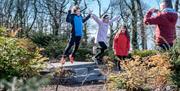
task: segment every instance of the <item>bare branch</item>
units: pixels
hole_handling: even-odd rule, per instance
[[[87,8],[87,4],[85,0],[84,1],[84,7],[85,5],[84,9],[81,10],[81,12],[85,11]]]
[[[103,12],[105,13],[101,14],[100,18],[101,17],[104,16],[109,10],[111,6],[111,3],[109,3],[108,8]]]
[[[132,10],[132,8],[127,2],[127,0],[124,0],[125,3],[130,10]]]

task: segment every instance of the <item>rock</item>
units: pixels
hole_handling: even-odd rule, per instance
[[[61,78],[56,76],[54,80],[60,81],[71,84],[74,83],[84,83],[94,81],[98,82],[99,81],[104,81],[106,80],[106,76],[104,76],[101,72],[101,71],[98,67],[94,62],[75,62],[72,64],[69,62],[67,62],[63,65],[62,65],[59,63],[47,63],[47,68],[41,71],[43,72],[40,73],[53,73],[56,69],[61,68],[63,68],[63,70],[71,70],[73,73],[73,75],[69,77],[65,78]]]

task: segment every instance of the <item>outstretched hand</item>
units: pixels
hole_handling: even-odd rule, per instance
[[[69,8],[69,10],[72,10],[73,6],[72,4]]]
[[[93,10],[89,10],[89,14],[92,15]]]

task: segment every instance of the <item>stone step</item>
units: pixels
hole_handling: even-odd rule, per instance
[[[67,68],[71,69],[82,68],[86,68],[91,69],[98,68],[98,66],[93,62],[75,62],[72,64],[69,62],[67,62],[63,65],[59,63],[45,63],[47,64],[47,68],[43,70],[47,72],[49,69],[49,71],[53,71],[54,69],[62,67],[66,69],[69,69]]]
[[[100,68],[99,70],[98,68],[94,69],[82,68],[79,68],[71,70],[76,74],[74,75],[86,75],[92,73],[96,73],[97,75],[101,74]]]
[[[75,76],[73,77],[74,81],[78,83],[85,82],[93,81],[106,80],[106,77],[102,75],[97,75],[94,73],[90,73],[92,74],[85,75]]]
[[[73,69],[73,71],[75,74],[76,75],[87,75],[88,73],[88,68],[76,68],[78,69]]]
[[[55,81],[58,81],[58,78],[60,82],[61,81],[65,83],[82,83],[92,81],[97,81],[102,80],[102,81],[106,80],[106,77],[102,74],[100,69],[98,67],[94,62],[74,62],[74,64],[69,63],[71,62],[66,62],[66,64],[62,65],[59,63],[47,63],[47,68],[41,71],[41,72],[48,73],[52,73],[56,70],[55,69],[62,67],[65,69],[63,70],[69,70],[73,72],[74,74],[70,77],[63,78],[55,77],[54,78]]]

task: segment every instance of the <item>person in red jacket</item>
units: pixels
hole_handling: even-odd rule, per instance
[[[163,0],[163,1],[160,6],[160,11],[156,9],[153,9],[155,8],[149,10],[145,16],[144,21],[145,24],[148,25],[156,25],[155,38],[156,44],[163,50],[169,50],[173,45],[175,41],[176,37],[176,23],[178,18],[178,14],[176,12],[172,7],[172,3],[171,0]],[[156,16],[152,16],[153,14],[154,13],[158,14]]]
[[[128,54],[130,47],[130,39],[128,31],[126,26],[124,26],[126,25],[122,26],[118,32],[116,34],[114,38],[113,45],[114,54],[120,59],[120,61],[118,61],[118,65],[120,71],[121,69],[120,64],[121,60],[125,60],[125,59],[128,55]]]

